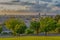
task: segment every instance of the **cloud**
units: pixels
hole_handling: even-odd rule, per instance
[[[8,2],[13,0],[0,0],[0,2]]]

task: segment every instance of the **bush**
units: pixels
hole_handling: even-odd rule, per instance
[[[9,33],[6,32],[2,32],[3,35],[7,35]]]
[[[34,32],[34,31],[30,29],[26,29],[25,33],[28,34],[33,34]]]

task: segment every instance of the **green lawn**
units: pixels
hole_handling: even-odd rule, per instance
[[[16,37],[4,38],[0,38],[0,40],[60,40],[60,36],[22,36],[20,37]]]

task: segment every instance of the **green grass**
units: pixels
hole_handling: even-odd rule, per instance
[[[20,37],[14,37],[4,38],[0,38],[0,40],[60,40],[60,36],[22,36]]]

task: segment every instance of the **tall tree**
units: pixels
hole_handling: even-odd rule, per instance
[[[40,19],[40,29],[43,33],[44,31],[46,36],[48,34],[46,33],[52,30],[55,30],[56,28],[56,22],[53,18],[47,17]]]
[[[60,18],[57,23],[57,28],[59,34],[60,32]]]
[[[11,18],[12,19],[7,19],[9,20],[5,21],[5,24],[6,28],[7,28],[13,32],[15,34],[19,34],[24,33],[25,29],[27,28],[23,20],[19,19]]]
[[[36,33],[37,34],[39,34],[40,24],[40,22],[38,21],[31,21],[30,28],[34,30]]]

